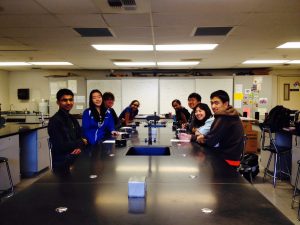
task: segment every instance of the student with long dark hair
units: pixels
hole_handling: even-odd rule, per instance
[[[194,107],[193,112],[195,116],[194,123],[194,128],[193,133],[195,134],[190,134],[180,133],[179,135],[179,139],[186,139],[194,141],[196,141],[198,135],[203,135],[207,134],[210,130],[210,128],[214,120],[214,118],[210,109],[207,104],[203,103],[199,103]]]
[[[138,100],[133,100],[128,107],[125,108],[121,113],[119,117],[120,120],[122,124],[126,126],[132,122],[133,122],[133,120],[138,113],[139,112],[138,107],[139,109],[140,104]]]
[[[82,123],[83,133],[87,140],[88,140],[88,144],[93,145],[103,141],[107,138],[117,135],[115,128],[113,117],[109,109],[105,110],[101,107],[102,103],[102,94],[99,90],[95,89],[90,92],[89,101],[89,107],[83,113]]]

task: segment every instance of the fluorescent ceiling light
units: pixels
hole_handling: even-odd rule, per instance
[[[29,66],[31,65],[25,62],[0,62],[0,66]]]
[[[244,64],[280,64],[288,62],[288,60],[247,60],[242,63]]]
[[[153,45],[92,45],[95,49],[103,51],[153,51]]]
[[[154,62],[113,62],[115,65],[120,66],[156,66],[156,63]]]
[[[160,66],[182,66],[195,65],[199,64],[199,61],[182,61],[178,62],[157,62],[157,65]]]
[[[286,62],[289,64],[300,64],[300,60],[292,60],[290,61]]]
[[[156,45],[155,47],[157,51],[189,51],[206,50],[212,50],[218,46],[218,44],[176,44],[174,45]]]
[[[300,42],[287,42],[277,47],[278,48],[300,48]]]
[[[32,65],[73,65],[72,63],[66,62],[27,62],[30,63]]]

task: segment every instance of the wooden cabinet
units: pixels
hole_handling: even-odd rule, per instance
[[[14,135],[6,137],[0,139],[0,156],[8,158],[8,161],[12,178],[13,182],[14,186],[15,185],[20,182],[20,174],[19,153],[19,135]],[[0,167],[0,190],[7,189],[11,186],[10,185],[9,180],[5,164],[1,162]]]

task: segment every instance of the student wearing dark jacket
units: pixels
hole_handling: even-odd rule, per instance
[[[109,92],[105,92],[102,97],[103,101],[102,106],[101,106],[104,111],[105,109],[105,111],[109,109],[110,113],[111,113],[114,120],[115,128],[118,129],[121,125],[120,126],[120,121],[114,109],[112,108],[114,104],[115,98],[113,94],[114,93]]]
[[[196,129],[195,121],[195,117],[194,108],[195,108],[197,104],[201,103],[201,96],[197,93],[191,93],[188,97],[188,106],[194,111],[192,111],[187,125],[186,123],[186,126],[184,126],[187,130],[187,132],[191,134],[195,133]]]
[[[62,89],[57,92],[56,98],[59,108],[58,112],[50,118],[48,126],[48,132],[50,140],[52,147],[51,151],[52,153],[52,165],[53,169],[67,169],[72,164],[74,160],[81,152],[86,144],[86,140],[82,138],[80,126],[78,122],[69,112],[72,108],[74,104],[74,95],[72,91],[68,89]]]
[[[237,111],[233,107],[229,105],[229,97],[227,93],[223,90],[219,90],[212,93],[210,97],[211,101],[211,107],[214,113],[215,120],[212,124],[209,132],[205,135],[198,135],[197,141],[210,147],[216,150],[225,160],[228,164],[235,167],[239,166],[240,162],[240,158],[244,147],[244,133],[242,123],[240,119]]]
[[[181,128],[182,124],[186,124],[188,121],[190,117],[190,114],[187,109],[182,106],[180,100],[176,99],[172,101],[172,106],[175,110],[176,116],[176,121]]]

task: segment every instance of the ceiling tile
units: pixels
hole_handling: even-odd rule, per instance
[[[103,14],[103,17],[109,26],[113,26],[114,27],[118,26],[123,27],[150,27],[150,15],[148,14]]]

